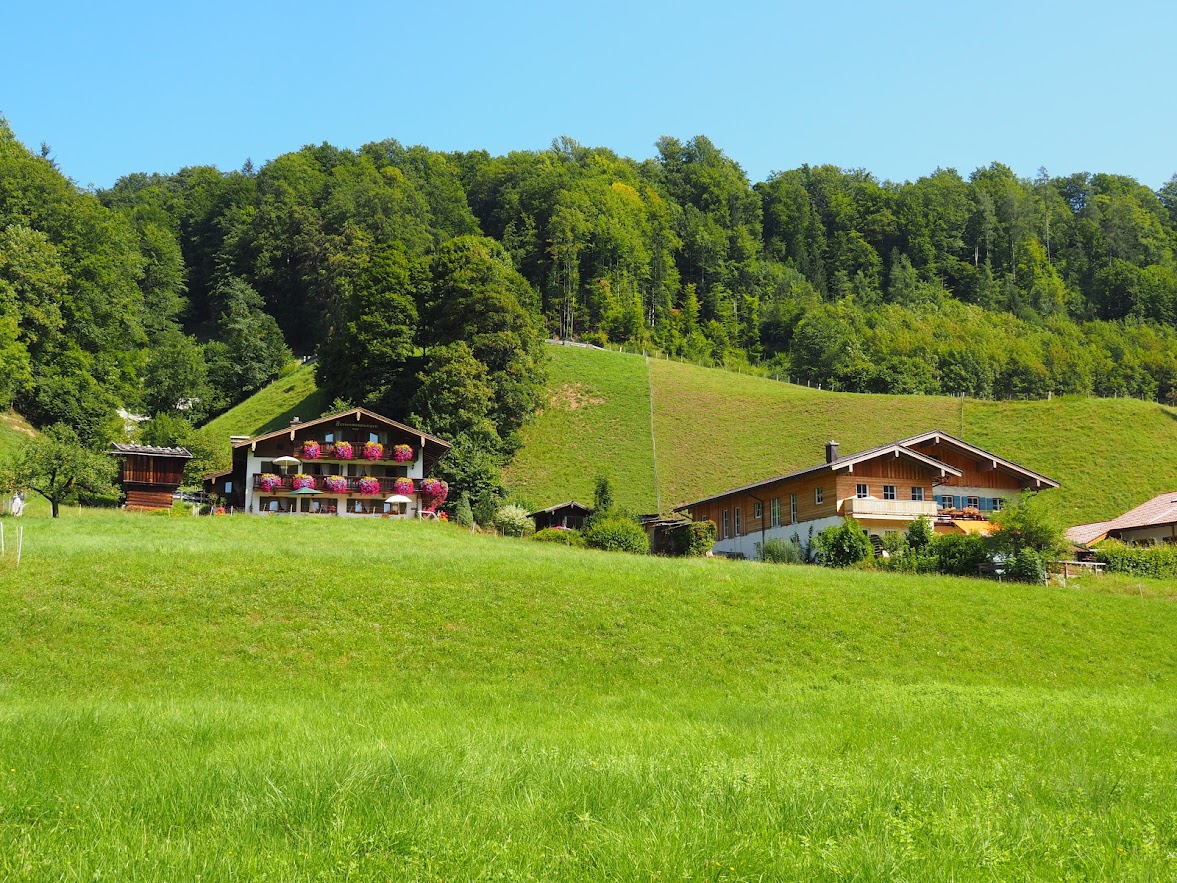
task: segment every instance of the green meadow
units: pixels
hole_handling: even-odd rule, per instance
[[[444,524],[302,518],[186,518],[88,511],[59,519],[27,518],[24,562],[0,558],[0,880],[123,880],[1172,880],[1177,870],[1177,595],[1172,584],[1115,580],[1057,588],[722,561],[639,558],[473,535]]]

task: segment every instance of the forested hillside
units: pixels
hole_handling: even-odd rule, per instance
[[[913,182],[881,182],[865,170],[805,166],[752,184],[738,164],[704,137],[659,139],[656,157],[639,161],[561,138],[544,151],[444,153],[387,140],[349,150],[322,143],[235,171],[196,166],[168,174],[130,174],[99,194],[80,190],[57,171],[49,151],[29,152],[0,121],[0,407],[12,403],[38,426],[63,419],[96,444],[117,430],[109,418],[117,405],[168,418],[146,432],[156,442],[185,441],[184,421],[197,424],[247,397],[279,374],[292,352],[318,355],[317,381],[326,399],[366,404],[458,442],[447,478],[497,494],[495,471],[520,445],[520,431],[541,403],[544,334],[628,343],[703,364],[751,365],[828,389],[888,393],[951,393],[983,398],[1038,398],[1067,393],[1177,400],[1177,175],[1157,191],[1125,176],[1087,172],[1022,179],[998,162],[966,174],[940,168]]]

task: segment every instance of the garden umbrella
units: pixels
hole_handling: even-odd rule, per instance
[[[283,467],[292,466],[297,466],[301,465],[301,461],[292,456],[282,456],[271,461],[276,465]]]

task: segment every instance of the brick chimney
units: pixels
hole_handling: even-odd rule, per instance
[[[830,463],[839,458],[839,446],[837,442],[832,439],[825,444],[826,463]]]

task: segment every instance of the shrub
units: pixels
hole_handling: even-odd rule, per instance
[[[507,536],[522,537],[534,531],[534,525],[526,509],[517,505],[509,504],[501,507],[496,510],[493,517],[493,524],[496,530]]]
[[[1040,553],[1027,546],[1007,560],[1006,571],[1007,576],[1012,580],[1029,583],[1044,583],[1046,571],[1044,559]]]
[[[761,545],[760,560],[768,563],[781,564],[807,564],[804,550],[798,536],[794,534],[789,540],[777,538],[767,540]]]
[[[587,544],[579,531],[573,529],[557,528],[546,528],[535,533],[533,539],[536,541],[564,545],[572,547],[583,548]]]
[[[978,567],[991,561],[985,538],[978,534],[951,534],[935,535],[930,545],[930,551],[935,563],[935,570],[941,573],[962,576],[978,576]]]
[[[1104,563],[1108,571],[1147,577],[1166,578],[1177,576],[1177,547],[1168,545],[1160,546],[1130,546],[1115,540],[1106,540],[1095,551],[1096,560]]]
[[[842,525],[827,528],[818,533],[814,541],[814,552],[817,563],[830,567],[847,567],[873,560],[873,546],[859,523],[854,518],[847,518]]]
[[[934,537],[934,529],[927,517],[920,515],[909,527],[906,533],[906,543],[909,548],[919,550],[923,549],[931,543]]]
[[[717,534],[716,525],[711,521],[691,522],[668,528],[666,535],[668,555],[678,557],[703,557],[713,548]]]
[[[609,551],[619,551],[637,554],[649,554],[649,539],[644,529],[634,521],[623,517],[606,517],[594,523],[586,529],[583,535],[586,545],[591,548]]]
[[[470,502],[469,493],[463,492],[460,496],[455,508],[454,516],[456,523],[464,527],[472,527],[474,523],[474,518]]]
[[[993,514],[992,521],[997,526],[992,536],[992,542],[996,548],[1005,553],[1015,553],[1024,548],[1029,548],[1047,557],[1056,556],[1067,547],[1064,528],[1056,515],[1044,500],[1036,494],[1025,493],[1000,511]]]

